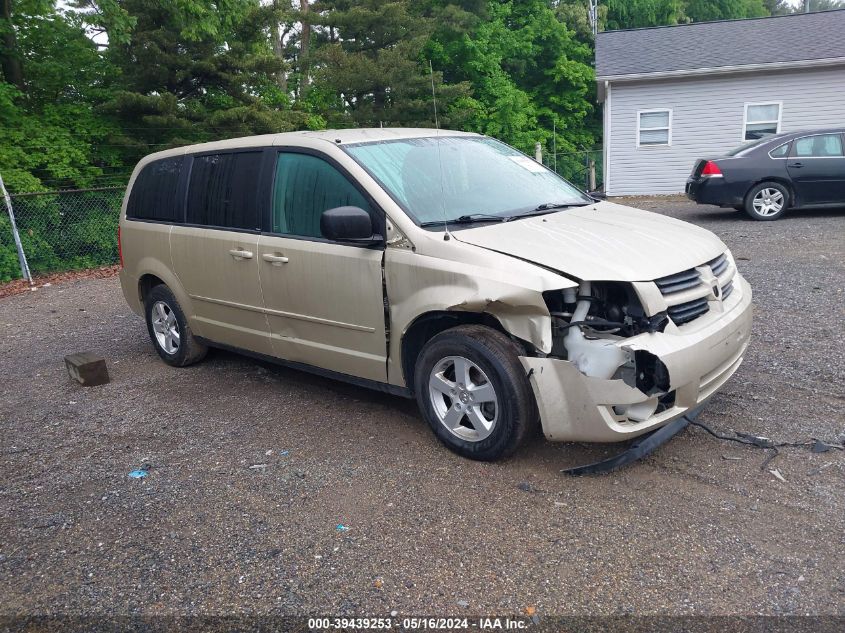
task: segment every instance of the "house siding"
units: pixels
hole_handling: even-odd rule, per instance
[[[612,100],[605,104],[610,114],[610,132],[606,138],[606,154],[609,160],[609,173],[605,185],[608,196],[682,193],[696,158],[718,156],[742,143],[745,103],[782,102],[781,132],[845,126],[845,68],[770,72],[706,78],[611,83]],[[672,109],[671,146],[637,147],[637,112],[651,109]]]

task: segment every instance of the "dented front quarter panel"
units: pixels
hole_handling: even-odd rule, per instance
[[[530,264],[451,239],[444,239],[444,233],[414,236],[413,248],[387,248],[385,252],[385,278],[390,314],[390,351],[388,365],[388,382],[405,387],[401,354],[402,339],[409,328],[418,318],[430,312],[459,311],[488,314],[498,320],[510,334],[529,343],[542,353],[551,352],[551,318],[542,295],[543,291],[575,287],[576,283],[562,276]]]

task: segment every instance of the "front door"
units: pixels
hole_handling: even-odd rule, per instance
[[[832,134],[820,134],[799,138],[794,141],[787,164],[788,171],[800,204],[805,205],[836,203],[845,203],[845,152],[843,152],[843,135],[834,133]]]
[[[357,187],[334,165],[325,159],[311,154],[281,151],[276,159],[269,232],[260,236],[257,254],[262,289],[275,355],[281,358],[380,382],[386,380],[386,340],[382,274],[383,249],[334,242],[323,237],[320,228],[320,217],[324,210],[341,206],[358,206],[370,212],[376,226],[383,224],[380,214]]]
[[[175,272],[192,301],[196,333],[212,341],[266,354],[272,353],[267,320],[264,314],[259,277],[258,243],[261,224],[261,206],[259,198],[259,182],[262,152],[258,151],[209,154],[193,157],[188,188],[185,226],[174,226],[171,235],[171,255]]]

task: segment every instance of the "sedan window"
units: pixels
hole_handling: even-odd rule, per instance
[[[795,147],[793,152],[793,156],[800,157],[839,157],[843,156],[843,146],[841,134],[825,134],[823,135],[817,135],[801,138],[795,141]]]
[[[769,152],[769,155],[773,158],[782,158],[787,156],[789,150],[790,144],[786,143],[779,146]]]

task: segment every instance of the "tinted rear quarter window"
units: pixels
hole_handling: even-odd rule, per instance
[[[176,196],[183,158],[180,156],[152,162],[143,167],[136,179],[132,188],[127,206],[127,217],[133,219],[173,222],[182,222],[181,205],[177,205]]]
[[[186,223],[214,227],[253,230],[260,230],[261,225],[259,205],[259,183],[262,152],[256,151],[194,156],[191,172],[188,196]]]

